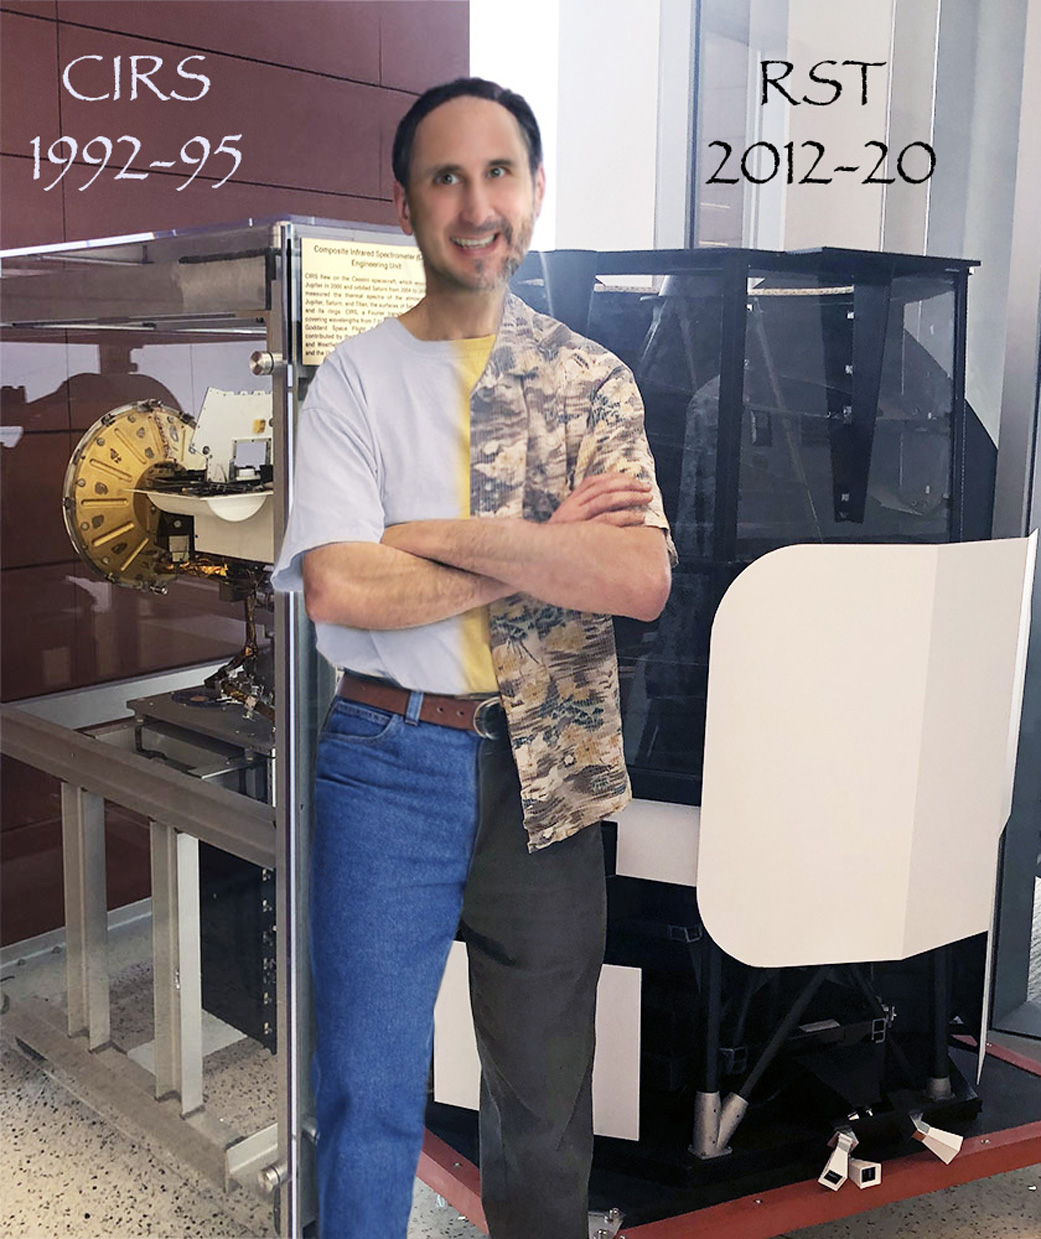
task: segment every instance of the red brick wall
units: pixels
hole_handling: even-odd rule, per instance
[[[418,92],[468,71],[467,0],[146,0],[0,0],[0,249],[291,214],[393,224],[389,149],[394,126]],[[144,594],[99,582],[76,558],[63,528],[60,499],[68,457],[86,428],[108,408],[153,394],[175,404],[159,380],[135,371],[131,342],[110,338],[98,363],[86,364],[74,338],[34,347],[35,386],[25,395],[25,359],[11,339],[5,344],[1,423],[25,427],[17,449],[0,449],[0,586],[2,657],[0,697],[8,701],[228,656],[241,640],[238,609],[218,601],[212,585],[179,580],[166,596]],[[60,835],[54,782],[14,762],[4,761],[0,835],[3,852],[0,941],[13,942],[60,924]],[[147,835],[110,814],[125,861],[109,871],[113,907],[147,893]],[[231,179],[213,188],[233,165],[230,156],[213,154],[186,188],[193,168],[180,161],[181,146],[197,134],[216,146],[232,134],[243,160]],[[50,190],[61,167],[47,163],[47,148],[63,135],[76,139],[80,156]],[[84,144],[99,135],[113,142],[112,162],[101,172],[81,157]],[[150,78],[165,100],[141,83],[131,99],[131,61],[135,55],[161,61]],[[134,146],[120,136],[135,137],[141,150],[128,171],[148,171],[147,179],[116,178]],[[64,70],[78,95],[114,95],[117,57],[120,98],[80,100],[62,84]],[[202,83],[177,73],[182,69],[210,79],[206,93],[191,103],[171,96],[201,93]],[[40,175],[35,177],[34,139],[39,137]],[[174,161],[171,169],[151,169],[152,161]]]

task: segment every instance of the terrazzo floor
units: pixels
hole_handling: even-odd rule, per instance
[[[240,1190],[224,1194],[116,1113],[100,1114],[69,1092],[70,1081],[52,1078],[0,1035],[0,1239],[121,1239],[145,1235],[161,1239],[264,1239],[278,1235],[267,1203]],[[788,1232],[784,1239],[1041,1239],[1041,1167],[1036,1166],[879,1208],[844,1221]],[[274,1119],[274,1059],[254,1042],[240,1041],[207,1057],[204,1082],[207,1108],[243,1131],[255,1130]],[[141,919],[110,933],[113,1039],[127,1050],[151,1038],[148,964],[149,922]],[[14,999],[33,995],[61,1003],[64,984],[64,956],[61,949],[2,967],[3,991]],[[476,1239],[481,1233],[417,1181],[408,1239]],[[1015,1048],[1041,1058],[1041,1043],[1019,1043]]]

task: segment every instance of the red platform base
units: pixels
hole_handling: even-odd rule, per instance
[[[828,1191],[812,1179],[659,1221],[624,1228],[617,1239],[771,1239],[788,1231],[865,1212],[883,1205],[1013,1170],[1041,1163],[1041,1121],[965,1139],[960,1153],[947,1165],[925,1151],[886,1162],[881,1184],[861,1191],[850,1185],[837,1192]],[[418,1170],[419,1178],[483,1232],[488,1232],[480,1200],[480,1178],[478,1169],[439,1138],[427,1132]],[[988,1055],[1041,1078],[1041,1063],[988,1042]]]

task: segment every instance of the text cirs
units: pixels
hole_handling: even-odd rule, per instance
[[[108,79],[107,72],[90,74],[86,68],[77,71],[77,80],[82,87],[93,79],[94,90],[101,86],[109,87],[104,94],[86,94],[75,88],[72,82],[72,70],[86,62],[104,62],[108,59],[100,55],[87,54],[70,61],[62,71],[62,84],[73,97],[82,101],[118,101],[123,97],[124,84],[128,88],[127,97],[132,101],[139,97],[139,87],[145,87],[162,101],[194,102],[205,96],[210,89],[211,81],[205,74],[189,72],[184,68],[189,62],[205,60],[205,56],[198,54],[186,56],[175,66],[174,72],[185,81],[193,81],[201,84],[195,94],[181,94],[172,89],[166,94],[151,78],[164,66],[162,57],[151,55],[130,55],[126,57],[128,65],[124,83],[123,55],[112,56],[112,76]]]

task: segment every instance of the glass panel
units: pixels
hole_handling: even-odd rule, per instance
[[[747,145],[745,120],[751,110],[749,97],[754,91],[751,22],[752,0],[703,0],[698,7],[698,53],[696,107],[696,128],[697,140],[692,188],[696,200],[694,221],[697,245],[741,245],[744,239],[744,205],[748,185],[732,170]],[[725,172],[719,171],[727,151],[725,142],[738,159],[730,158]]]
[[[710,628],[721,595],[746,564],[772,549],[801,542],[936,542],[951,537],[951,467],[953,447],[955,277],[923,259],[923,274],[893,276],[872,257],[824,251],[816,264],[810,255],[777,255],[776,267],[759,252],[749,273],[723,254],[702,251],[672,262],[672,271],[643,254],[600,256],[615,274],[599,274],[590,298],[587,333],[631,366],[644,397],[647,433],[680,560],[665,611],[654,624],[616,618],[626,752],[636,796],[699,802]],[[727,295],[744,301],[744,337],[725,338]],[[518,289],[537,309],[548,309],[547,290],[540,279]],[[737,407],[721,408],[719,391],[743,382],[743,399]],[[720,418],[739,419],[740,433],[720,446]],[[567,294],[576,296],[580,276],[572,269]],[[553,277],[556,301],[567,301]]]
[[[901,277],[887,286],[828,283],[822,279],[759,272],[748,281],[745,378],[736,558],[744,564],[769,550],[798,542],[933,542],[949,536],[952,434],[953,290],[950,280]]]
[[[717,272],[688,272],[657,277],[631,277],[600,281],[591,301],[589,334],[619,355],[633,370],[644,399],[647,433],[665,506],[680,557],[668,603],[658,622],[649,625],[621,617],[615,620],[623,705],[625,750],[640,795],[640,771],[652,771],[670,781],[677,799],[689,799],[694,789],[690,780],[700,776],[707,675],[708,628],[703,619],[714,612],[724,583],[712,558],[712,545],[721,343],[722,281]]]
[[[195,801],[195,779],[267,805],[278,802],[274,828],[226,802],[216,822],[198,810],[200,846],[194,849],[190,827],[174,841],[160,825],[150,855],[148,822],[122,809],[122,773],[113,774],[108,809],[137,841],[109,846],[110,892],[121,905],[151,894],[159,936],[176,927],[180,960],[160,950],[151,969],[147,920],[134,937],[132,978],[113,977],[113,1027],[165,1092],[175,1087],[174,1007],[185,1004],[188,1034],[181,1037],[190,1107],[200,1103],[243,1135],[275,1120],[266,1156],[285,1159],[292,1190],[281,1194],[282,1217],[295,1233],[313,1216],[310,1166],[300,1124],[308,1110],[309,1022],[308,973],[296,967],[298,935],[305,930],[311,770],[315,732],[332,690],[332,669],[317,663],[301,599],[278,603],[278,765],[273,760],[274,625],[263,567],[271,562],[288,481],[296,403],[313,369],[300,364],[301,238],[380,242],[397,231],[297,219],[4,253],[2,259],[3,427],[3,505],[4,693],[69,730],[91,728],[90,747],[112,746],[186,775],[170,805],[174,816]],[[25,765],[4,781],[5,811],[16,796],[18,900],[47,910],[45,917],[5,921],[4,931],[39,933],[60,925],[62,903],[61,826],[48,775],[41,786]],[[199,870],[200,914],[184,899],[175,927],[161,912],[176,880],[193,879]],[[259,1201],[248,1233],[268,1233],[271,1206]],[[266,349],[271,378],[252,375],[251,353]],[[197,663],[226,662],[211,689]],[[189,1034],[196,1016],[202,1016],[201,1039]],[[161,1008],[154,1024],[150,990]],[[264,512],[266,529],[249,527]],[[172,677],[151,673],[185,666]]]
[[[274,232],[267,226],[81,245],[3,255],[2,423],[23,432],[3,453],[3,684],[5,701],[40,698],[29,708],[67,729],[68,743],[85,743],[75,730],[89,725],[101,765],[114,749],[150,759],[156,769],[189,775],[165,804],[181,808],[195,780],[270,804],[272,616],[261,580],[274,552],[271,434],[274,416],[272,379],[251,374],[250,355],[266,346]],[[151,896],[155,925],[143,914],[121,926],[110,990],[91,1011],[92,1035],[107,1005],[114,1040],[155,1077],[158,1093],[182,1089],[186,1111],[202,1105],[244,1136],[277,1119],[275,871],[204,843],[193,861],[188,833],[171,842],[164,827],[124,807],[148,781],[117,765],[106,806],[109,902],[115,908]],[[16,840],[17,901],[28,913],[4,922],[4,933],[44,932],[62,925],[62,828],[48,778],[19,765],[6,788],[29,823]],[[266,530],[219,506],[223,498],[259,503],[268,513]],[[250,1233],[269,1233],[270,1207],[255,1205]],[[202,686],[203,664],[224,663],[217,690]],[[164,914],[177,890],[176,951]],[[175,678],[153,674],[188,667]]]
[[[81,560],[63,522],[63,511],[75,497],[69,461],[106,417],[134,418],[134,427],[113,428],[120,439],[95,450],[122,456],[96,466],[114,470],[93,500],[113,504],[118,487],[132,492],[151,485],[149,462],[136,459],[128,446],[144,428],[144,418],[122,411],[142,401],[156,401],[164,408],[197,420],[208,391],[260,394],[264,421],[270,422],[270,379],[251,376],[248,358],[264,336],[198,336],[116,331],[103,333],[86,328],[71,332],[10,332],[0,345],[0,363],[10,385],[2,389],[2,424],[23,427],[21,442],[3,452],[4,689],[9,700],[228,657],[243,644],[243,605],[220,598],[216,582],[193,576],[156,579],[158,591],[121,587]],[[136,547],[134,531],[109,543],[127,559]],[[84,539],[95,539],[89,521],[77,519]],[[208,457],[200,452],[196,463],[203,468]],[[197,535],[197,550],[205,551],[205,542]],[[122,432],[134,432],[125,444]]]

